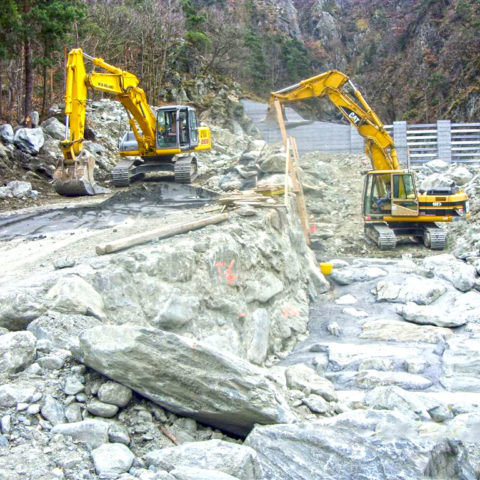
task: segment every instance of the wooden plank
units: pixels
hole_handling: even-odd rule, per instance
[[[166,226],[161,228],[138,234],[109,242],[105,244],[101,244],[96,247],[96,252],[98,255],[111,253],[148,242],[155,239],[165,238],[179,234],[188,232],[192,230],[198,229],[208,225],[216,224],[225,221],[229,215],[224,213],[200,219],[195,221]]]
[[[307,245],[310,245],[310,227],[308,217],[308,212],[306,206],[304,194],[302,185],[298,181],[298,177],[300,173],[299,162],[299,155],[297,146],[295,138],[291,137],[291,143],[294,154],[294,176],[297,183],[296,190],[297,188],[297,193],[296,197],[297,203],[297,207],[299,214]]]
[[[283,113],[280,101],[276,98],[274,101],[274,107],[276,112],[277,120],[282,137],[283,144],[286,149],[287,141],[287,136],[284,119],[283,117]]]

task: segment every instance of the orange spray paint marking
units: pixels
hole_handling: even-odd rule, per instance
[[[317,231],[317,226],[315,223],[311,225],[310,228],[310,233],[315,234]]]
[[[235,281],[238,277],[238,275],[234,275],[232,272],[235,262],[235,260],[232,260],[229,266],[226,270],[225,273],[225,277],[229,285],[233,286]]]
[[[299,310],[292,306],[288,306],[282,310],[282,315],[283,315],[285,319],[287,319],[291,317],[296,317],[300,314]]]
[[[213,265],[217,268],[219,280],[221,283],[222,279],[222,272],[221,267],[224,267],[226,264],[227,263],[223,261],[223,262],[218,261]]]

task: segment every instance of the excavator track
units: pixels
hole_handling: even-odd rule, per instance
[[[446,245],[446,232],[441,228],[437,226],[427,226],[424,228],[423,239],[424,245],[428,248],[434,250],[443,250]]]
[[[388,250],[396,248],[397,238],[395,232],[386,225],[380,224],[369,224],[365,226],[365,234],[367,238],[371,240],[382,250]]]
[[[175,182],[177,183],[190,184],[198,175],[198,168],[196,159],[193,157],[181,157],[176,160],[174,167]]]
[[[129,186],[131,178],[131,168],[134,163],[134,160],[122,160],[113,168],[112,173],[112,182],[115,187],[122,187]]]

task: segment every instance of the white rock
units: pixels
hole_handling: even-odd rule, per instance
[[[358,300],[354,296],[350,294],[346,294],[335,300],[335,303],[341,305],[351,305],[357,303]]]
[[[285,374],[288,388],[301,391],[308,395],[312,393],[323,396],[328,401],[336,401],[337,397],[332,382],[318,375],[314,370],[302,363],[298,363],[286,369]]]
[[[14,139],[14,144],[20,149],[25,152],[29,154],[36,155],[38,154],[45,141],[42,128],[21,128],[15,132]]]
[[[0,336],[0,371],[4,372],[13,373],[19,372],[34,362],[36,353],[36,338],[32,333],[25,331],[18,332],[11,332]]]
[[[421,326],[401,321],[389,320],[372,320],[363,324],[360,338],[364,339],[393,341],[410,342],[415,342],[436,343],[440,341],[444,341],[453,335],[451,331],[445,328],[430,326]]]
[[[101,385],[98,391],[98,397],[102,402],[112,404],[122,408],[126,406],[130,401],[132,397],[132,390],[129,388],[116,382],[108,381]]]
[[[109,479],[107,478],[115,479],[119,475],[128,471],[131,467],[135,456],[129,449],[127,446],[121,443],[114,443],[110,444],[104,444],[92,451],[92,455],[95,469],[100,478]]]
[[[51,299],[51,309],[64,313],[74,313],[86,315],[91,315],[101,319],[105,318],[103,299],[99,293],[88,283],[80,277],[74,275],[61,278],[47,293],[47,298]]]
[[[422,278],[421,277],[409,276],[403,283],[399,284],[383,280],[379,282],[376,287],[376,296],[378,302],[384,301],[398,303],[414,302],[421,305],[425,305],[430,304],[446,292],[446,287],[437,280]]]

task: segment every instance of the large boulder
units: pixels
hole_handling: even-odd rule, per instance
[[[335,282],[341,285],[348,285],[355,282],[360,282],[372,280],[381,277],[387,276],[387,272],[381,268],[373,266],[361,267],[352,267],[348,266],[343,268],[334,268],[332,272],[331,277]]]
[[[432,271],[436,276],[444,279],[451,283],[454,287],[463,292],[471,290],[475,286],[476,272],[474,267],[462,261],[457,259],[452,254],[443,254],[441,255],[428,257],[424,259],[423,264],[426,269]]]
[[[407,321],[422,325],[432,325],[440,327],[458,327],[464,325],[468,320],[467,315],[460,315],[458,310],[442,308],[438,306],[425,305],[418,305],[413,302],[409,302],[405,305],[401,305],[396,311]]]
[[[63,140],[65,137],[65,125],[61,123],[58,119],[54,117],[50,117],[41,124],[43,131],[51,137],[57,140]]]
[[[447,339],[452,336],[452,332],[445,328],[430,326],[420,326],[401,321],[391,320],[372,320],[364,323],[362,327],[362,332],[360,338],[372,340],[397,341],[400,342],[419,342],[432,343],[443,342]]]
[[[399,413],[367,410],[350,412],[330,419],[312,423],[266,426],[256,426],[244,443],[256,450],[263,472],[263,479],[302,480],[320,479],[325,480],[352,479],[383,480],[388,479],[417,480],[424,477],[429,472],[438,473],[439,466],[443,467],[442,477],[434,476],[429,478],[476,479],[475,474],[468,461],[465,449],[457,442],[453,448],[449,448],[448,441],[442,440],[435,442],[423,441],[417,434],[414,420]]]
[[[262,478],[256,452],[252,448],[245,446],[219,440],[210,440],[210,441],[186,443],[180,446],[154,450],[148,453],[145,457],[145,463],[153,470],[158,469],[170,471],[175,468],[184,467],[188,467],[217,470],[241,480],[258,480]]]
[[[275,388],[264,376],[262,371],[248,362],[237,357],[214,349],[200,342],[159,330],[126,325],[96,327],[83,333],[80,338],[79,359],[96,370],[143,395],[163,407],[178,414],[191,417],[198,421],[238,435],[245,435],[256,424],[284,423],[294,420],[293,415]]]
[[[480,339],[476,338],[464,338],[455,336],[447,342],[447,347],[443,355],[443,375],[441,379],[441,383],[447,390],[454,391],[461,391],[480,392]]]
[[[37,155],[42,147],[45,141],[43,131],[41,128],[21,128],[15,132],[14,141],[15,146],[24,152],[31,155]]]
[[[3,124],[5,125],[0,125],[0,141],[1,141],[6,144],[12,144],[14,140],[14,132],[12,126],[9,124]]]
[[[427,305],[433,302],[445,293],[447,289],[444,285],[433,279],[428,279],[414,276],[406,277],[404,282],[400,284],[386,280],[378,281],[375,292],[378,302],[386,302],[401,303],[414,302],[420,305]]]

